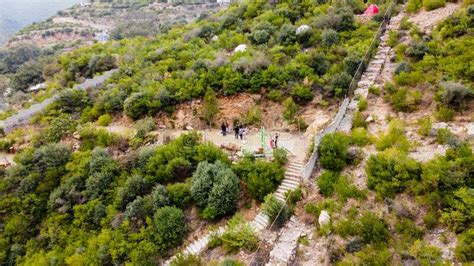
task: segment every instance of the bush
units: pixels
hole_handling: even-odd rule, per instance
[[[426,11],[428,11],[442,7],[444,7],[446,4],[446,0],[423,0],[423,6]]]
[[[454,110],[448,107],[442,106],[441,105],[438,109],[438,110],[436,113],[436,117],[441,121],[448,122],[453,120],[455,112],[454,111]]]
[[[262,208],[262,212],[268,216],[271,224],[274,220],[273,229],[277,229],[283,226],[286,221],[289,217],[290,213],[287,206],[281,201],[277,199],[271,194],[270,194],[265,197],[265,198],[264,202],[261,207]]]
[[[204,265],[203,261],[202,260],[199,256],[190,254],[188,253],[182,254],[184,253],[180,253],[176,255],[176,256],[170,263],[171,266],[190,266],[188,265],[196,266],[200,266]]]
[[[236,252],[242,249],[246,250],[248,252],[253,252],[258,246],[259,241],[254,230],[245,220],[241,214],[237,214],[227,222],[227,226],[221,238],[223,247],[227,252]]]
[[[431,132],[432,124],[431,117],[427,116],[427,117],[420,118],[418,121],[418,126],[419,126],[418,130],[418,134],[419,134],[426,137],[429,136],[430,132]]]
[[[441,99],[442,103],[451,108],[458,109],[462,109],[465,105],[466,101],[468,101],[474,94],[473,92],[463,85],[459,83],[451,82],[445,82],[440,84],[441,86],[441,95],[442,93]]]
[[[369,144],[370,140],[366,130],[367,129],[359,127],[352,130],[350,139],[350,143],[359,146],[364,146],[368,144]]]
[[[339,41],[338,33],[335,31],[331,29],[324,29],[322,33],[322,44],[327,47],[331,47],[332,45],[336,45]]]
[[[354,185],[351,182],[347,176],[341,176],[338,181],[334,184],[334,190],[336,193],[340,201],[343,202],[347,201],[348,198],[361,199],[366,199],[366,190],[361,191]]]
[[[136,174],[128,178],[123,186],[118,189],[115,198],[114,203],[118,210],[124,210],[128,203],[132,202],[137,196],[144,195],[147,190],[149,186],[143,176]]]
[[[422,5],[422,0],[408,0],[407,8],[406,8],[408,13],[416,13],[422,8],[423,4]]]
[[[373,244],[380,243],[385,243],[389,240],[390,236],[388,229],[387,223],[382,219],[377,217],[374,213],[370,212],[365,212],[360,219],[360,225],[358,234],[361,236],[364,242]]]
[[[283,92],[279,90],[273,90],[269,92],[268,92],[265,96],[269,99],[276,102],[281,102],[281,101],[283,97]]]
[[[323,196],[328,197],[332,196],[332,195],[334,191],[334,187],[336,183],[339,179],[340,177],[338,173],[330,171],[324,171],[319,177],[317,181],[318,187],[319,187],[319,191]]]
[[[409,63],[405,61],[401,61],[397,66],[395,70],[395,74],[398,75],[401,73],[406,72],[411,72],[411,67]]]
[[[146,134],[152,131],[156,128],[156,125],[154,119],[151,117],[146,117],[136,122],[136,129],[137,131],[135,137],[139,138],[143,138],[147,135]]]
[[[416,240],[412,246],[410,247],[409,254],[417,259],[417,260],[421,265],[425,265],[442,264],[441,255],[441,250],[438,248],[434,246],[427,245],[421,240]]]
[[[283,112],[283,118],[290,123],[294,123],[293,122],[298,111],[298,107],[295,103],[291,97],[288,97],[284,102],[284,106],[285,108]]]
[[[462,234],[458,235],[458,242],[455,248],[455,256],[459,261],[464,262],[472,262],[474,259],[474,229],[471,229]]]
[[[309,87],[301,85],[295,85],[292,90],[291,93],[292,96],[295,101],[301,104],[305,104],[312,100],[314,96],[312,91]]]
[[[340,171],[346,166],[348,158],[348,137],[342,133],[338,132],[332,134],[328,134],[322,139],[321,143],[318,148],[320,162],[323,168],[330,170],[336,171]]]
[[[441,129],[437,129],[436,133],[437,137],[437,140],[438,144],[444,145],[449,143],[452,138],[454,138],[454,136],[449,129],[445,128],[439,128]]]
[[[172,204],[178,207],[183,209],[191,205],[192,204],[191,185],[188,183],[178,183],[174,184],[171,184],[167,186],[168,195],[171,203]]]
[[[363,61],[361,57],[360,57],[356,55],[352,54],[346,57],[345,57],[343,62],[344,64],[344,68],[345,72],[349,74],[350,76],[354,76],[361,63],[362,63],[361,68],[360,70],[364,71],[366,67],[366,65],[365,61]]]
[[[359,111],[365,111],[368,107],[368,102],[366,98],[361,98],[360,100],[359,98],[358,107]]]
[[[388,132],[385,134],[381,134],[376,141],[375,146],[378,150],[384,150],[393,147],[398,149],[402,151],[408,151],[410,144],[407,139],[405,135],[405,130],[403,125],[400,121],[396,120],[392,120],[388,126]]]
[[[164,253],[166,251],[181,244],[187,231],[186,226],[184,213],[181,209],[174,207],[167,206],[161,208],[157,210],[154,216],[154,223],[155,235],[156,243],[160,251]]]
[[[254,106],[247,112],[243,120],[243,123],[246,125],[258,125],[261,123],[262,119],[262,115],[261,111],[258,107]]]
[[[246,182],[248,190],[249,195],[254,199],[260,202],[264,201],[264,197],[268,194],[272,192],[276,189],[283,179],[285,170],[282,166],[275,162],[271,162],[257,161],[251,159],[245,158],[234,167],[236,173]]]
[[[199,164],[192,178],[191,193],[196,203],[200,208],[202,212],[202,216],[207,219],[214,219],[230,213],[234,211],[239,197],[239,180],[230,168],[218,160],[214,165],[204,161]]]
[[[273,150],[273,153],[274,161],[280,165],[283,166],[288,162],[287,153],[287,151],[281,148],[277,148]]]
[[[412,159],[402,152],[392,149],[390,149],[371,156],[370,157],[367,162],[366,170],[368,177],[368,188],[376,191],[378,195],[384,198],[387,197],[392,197],[396,194],[404,191],[410,181],[417,180],[421,173],[421,167],[419,163]]]
[[[358,111],[356,111],[353,113],[352,120],[352,128],[366,128],[368,124],[368,122],[366,122],[366,119],[362,112]]]
[[[97,125],[104,126],[108,126],[112,121],[112,117],[108,114],[103,114],[105,115],[101,115],[98,119],[97,123],[99,124]]]
[[[393,48],[394,47],[398,44],[399,36],[399,32],[397,31],[392,30],[388,32],[388,37],[387,44],[391,47]]]

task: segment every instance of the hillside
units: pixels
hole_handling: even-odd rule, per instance
[[[258,1],[236,2],[216,13],[150,36],[130,36],[77,48],[59,55],[52,55],[39,66],[47,88],[35,96],[42,106],[18,111],[17,117],[28,114],[0,132],[0,157],[9,161],[0,168],[0,264],[36,264],[225,265],[428,265],[472,263],[474,168],[474,78],[472,74],[474,7],[468,3],[445,3],[411,0],[407,3],[378,2],[379,13],[374,16],[361,15],[369,5],[359,1]],[[228,122],[228,128],[224,135],[221,127]]]

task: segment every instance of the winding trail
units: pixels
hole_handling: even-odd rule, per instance
[[[35,104],[26,109],[18,111],[16,114],[11,116],[5,120],[0,121],[0,128],[3,128],[6,133],[7,133],[18,127],[28,123],[32,116],[42,111],[50,104],[55,101],[58,97],[58,95],[55,95],[50,98],[46,99],[40,103]],[[117,69],[116,69],[105,72],[101,75],[88,79],[84,82],[80,84],[75,85],[74,89],[80,90],[84,90],[90,88],[95,88],[103,84],[111,75],[117,71]]]

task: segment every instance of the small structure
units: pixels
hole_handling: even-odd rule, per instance
[[[247,45],[245,44],[241,44],[239,45],[234,49],[234,53],[241,52],[245,52],[247,49]]]
[[[379,12],[379,9],[377,5],[373,4],[372,4],[365,10],[364,15],[370,17],[371,17],[375,15]]]
[[[47,87],[45,83],[39,83],[41,84],[36,84],[36,85],[29,88],[28,89],[29,92],[37,92],[37,91],[45,89]]]
[[[296,30],[296,34],[299,35],[308,31],[309,29],[310,31],[310,27],[307,25],[303,25],[299,26]]]
[[[80,6],[84,8],[87,7],[91,6],[92,3],[88,2],[82,2],[81,1]]]

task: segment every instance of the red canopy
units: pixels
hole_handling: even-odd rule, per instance
[[[373,4],[371,4],[366,10],[364,13],[364,15],[369,16],[373,16],[379,12],[379,9],[377,5]]]

